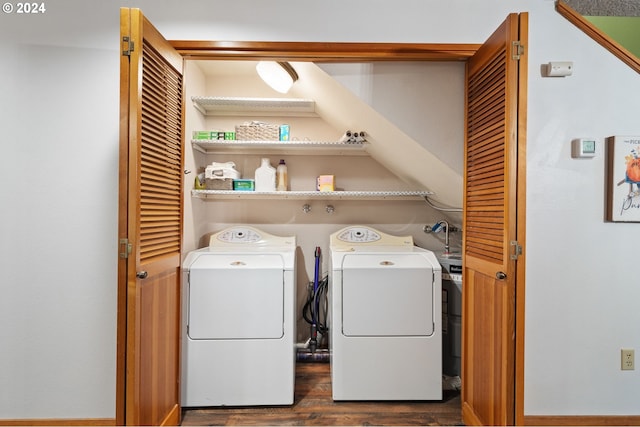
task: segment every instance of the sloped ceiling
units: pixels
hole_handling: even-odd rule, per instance
[[[463,177],[429,151],[376,111],[315,64],[308,62],[297,62],[293,64],[300,78],[288,94],[289,97],[314,99],[316,106],[316,112],[323,120],[336,129],[364,129],[367,133],[367,152],[378,162],[404,181],[417,189],[425,189],[435,192],[433,199],[446,206],[462,207]],[[204,61],[199,65],[207,75],[223,74],[240,76],[255,75],[255,61]]]
[[[294,64],[300,78],[290,93],[295,96],[310,98],[316,100],[316,111],[323,119],[338,129],[351,129],[356,122],[359,128],[366,129],[368,145],[367,151],[377,161],[407,183],[435,192],[436,199],[450,206],[462,206],[462,188],[463,178],[458,174],[388,120],[377,112],[313,63],[302,62]]]
[[[592,16],[640,16],[640,3],[636,0],[564,0],[567,4],[583,15]]]

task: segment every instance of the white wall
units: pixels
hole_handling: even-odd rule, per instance
[[[531,15],[530,29],[528,141],[527,146],[527,255],[525,381],[525,413],[530,414],[640,414],[637,397],[640,393],[640,371],[620,371],[620,349],[625,347],[640,348],[640,285],[634,271],[637,260],[636,236],[640,235],[639,224],[605,223],[605,137],[612,135],[640,135],[640,79],[638,75],[560,17],[549,7]],[[571,159],[570,139],[583,136],[597,138],[597,157],[591,159]],[[540,64],[561,60],[574,62],[574,75],[564,78],[541,78]],[[543,26],[554,31],[535,30]]]
[[[117,231],[116,214],[117,199],[118,133],[118,57],[111,51],[31,45],[1,47],[0,78],[2,87],[0,125],[3,153],[0,157],[0,267],[2,271],[0,306],[0,418],[91,418],[113,418],[115,401],[115,378]]]
[[[604,170],[603,143],[599,144],[597,158],[583,162],[569,158],[569,139],[587,134],[601,140],[611,134],[639,134],[640,84],[639,77],[555,13],[553,0],[453,0],[446,2],[418,0],[329,2],[204,0],[166,2],[146,1],[121,1],[122,6],[138,6],[169,39],[480,43],[502,22],[508,12],[530,11],[528,149],[527,273],[525,415],[596,414],[634,415],[640,412],[632,397],[639,394],[638,371],[619,372],[619,347],[640,347],[640,289],[633,273],[636,225],[604,223]],[[0,268],[4,273],[0,303],[0,384],[0,418],[98,418],[115,416],[115,351],[118,88],[118,9],[113,2],[47,1],[47,12],[40,16],[0,15],[0,88],[0,134],[4,151],[0,161]],[[544,79],[539,76],[539,65],[552,60],[574,60],[574,75],[564,79]]]

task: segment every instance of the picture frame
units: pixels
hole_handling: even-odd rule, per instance
[[[607,209],[606,220],[610,222],[640,222],[640,136],[611,136],[606,138],[607,168]]]

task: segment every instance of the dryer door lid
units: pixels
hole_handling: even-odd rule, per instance
[[[192,265],[189,275],[188,333],[191,339],[280,339],[284,334],[284,263],[281,256],[274,254],[246,254],[242,256],[223,254],[202,257]]]
[[[436,305],[433,270],[430,262],[418,254],[379,254],[356,253],[345,255],[343,262],[342,283],[342,333],[347,336],[431,336],[434,332],[436,315],[439,309]]]

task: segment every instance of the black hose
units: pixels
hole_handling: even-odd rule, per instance
[[[303,307],[303,317],[306,322],[312,326],[314,322],[313,319],[317,319],[316,325],[317,331],[323,335],[326,335],[329,329],[326,323],[328,307],[327,300],[328,280],[328,276],[325,276],[318,284],[317,297],[312,287],[308,294],[307,299]],[[319,307],[316,314],[314,311],[316,306],[315,301],[322,302],[322,304],[316,305]]]

